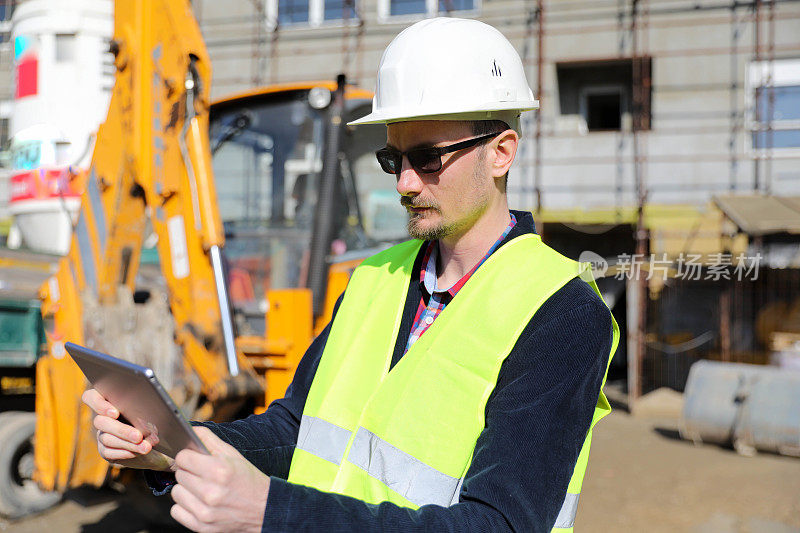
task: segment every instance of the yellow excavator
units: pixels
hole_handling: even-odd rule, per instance
[[[101,125],[89,171],[75,178],[84,192],[69,251],[40,290],[47,351],[35,364],[35,431],[31,413],[1,412],[0,427],[14,426],[14,441],[0,446],[0,515],[19,516],[50,507],[64,490],[82,485],[101,486],[121,474],[98,457],[90,412],[79,400],[88,383],[63,348],[67,340],[153,368],[188,418],[219,420],[264,410],[270,401],[282,396],[306,347],[327,321],[356,264],[377,248],[405,236],[405,214],[394,196],[394,178],[381,172],[372,154],[386,139],[380,126],[348,130],[346,121],[366,113],[373,94],[347,85],[343,79],[266,87],[210,103],[211,64],[188,0],[117,0],[115,7],[115,28],[111,49],[115,57],[116,77],[106,121]]]

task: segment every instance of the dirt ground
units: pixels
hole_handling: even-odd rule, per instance
[[[637,418],[617,410],[600,422],[594,434],[589,464],[581,496],[575,530],[581,532],[625,531],[635,532],[794,533],[800,533],[800,459],[768,454],[744,457],[732,450],[709,444],[695,445],[678,437],[676,419]]]
[[[673,418],[635,417],[617,409],[599,424],[595,432],[589,466],[582,493],[575,528],[579,532],[629,532],[800,533],[800,459],[764,454],[748,457],[739,456],[734,451],[711,445],[695,445],[677,438],[677,421]],[[111,491],[84,491],[75,491],[59,506],[43,514],[11,523],[0,520],[0,531],[18,533],[39,533],[43,531],[98,533],[110,531],[125,533],[165,530],[148,525],[142,513],[120,502],[120,498]]]

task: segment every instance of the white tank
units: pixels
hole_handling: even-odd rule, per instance
[[[26,0],[14,10],[11,33],[14,50],[15,96],[10,122],[12,169],[9,206],[23,245],[37,251],[61,254],[68,252],[72,220],[78,211],[80,193],[71,186],[68,178],[70,166],[75,171],[85,169],[91,161],[94,134],[106,115],[114,77],[113,58],[108,50],[113,30],[113,0]]]

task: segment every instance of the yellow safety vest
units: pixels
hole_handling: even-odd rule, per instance
[[[461,484],[470,465],[477,438],[485,426],[485,405],[497,382],[500,368],[537,309],[567,282],[588,269],[588,264],[572,261],[543,244],[537,234],[525,234],[503,245],[476,271],[438,318],[390,371],[390,365],[413,268],[422,241],[408,241],[369,258],[355,270],[338,311],[306,401],[288,481],[357,498],[372,504],[387,501],[413,509],[426,504],[449,506],[458,502]],[[571,531],[591,441],[590,428],[577,462],[554,531]],[[611,410],[605,396],[600,392],[591,426]],[[614,320],[612,355],[619,340],[619,330]],[[600,294],[589,273],[590,285]]]

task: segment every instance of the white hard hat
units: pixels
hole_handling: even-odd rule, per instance
[[[476,20],[440,17],[417,22],[400,33],[385,49],[379,67],[372,112],[364,117],[348,124],[352,125],[386,123],[416,120],[502,120],[519,131],[518,117],[521,112],[538,108],[538,104],[527,82],[520,57],[509,41],[496,28]]]

